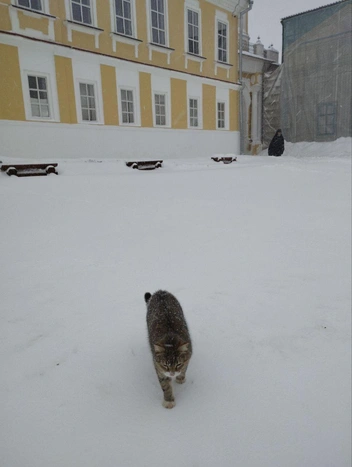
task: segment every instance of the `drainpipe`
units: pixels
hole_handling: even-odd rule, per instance
[[[240,93],[240,117],[239,121],[240,125],[240,154],[244,154],[244,119],[243,110],[244,106],[243,101],[243,85],[242,80],[243,60],[243,56],[242,52],[243,46],[243,19],[244,15],[252,9],[253,4],[254,0],[249,0],[249,4],[247,8],[241,11],[239,15],[240,25],[240,32],[239,55],[239,82],[241,86]],[[239,0],[238,5],[239,5],[241,0]]]

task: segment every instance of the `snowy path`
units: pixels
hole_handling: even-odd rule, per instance
[[[149,173],[133,171],[116,162],[93,163],[75,162],[60,163],[60,176],[21,179],[0,176],[2,239],[1,265],[0,364],[0,467],[233,467],[350,467],[350,426],[351,186],[350,163],[347,159],[241,158],[229,167],[200,161],[166,163],[164,169]],[[146,336],[144,292],[165,288],[176,295],[183,306],[193,339],[194,353],[185,385],[176,387],[176,408],[168,411],[161,406],[162,394],[152,367]]]

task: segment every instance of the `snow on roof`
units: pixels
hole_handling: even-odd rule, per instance
[[[323,9],[330,6],[345,2],[347,3],[352,0],[338,0],[338,1],[312,9],[292,15],[282,18],[281,21],[294,17],[298,16],[315,11]]]

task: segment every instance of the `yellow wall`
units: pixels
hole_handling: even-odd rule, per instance
[[[44,34],[48,35],[48,27],[49,23],[48,18],[43,17],[37,18],[31,17],[21,11],[18,11],[18,16],[20,28],[23,29],[27,28],[32,29],[39,31],[40,31]]]
[[[231,90],[230,91],[230,98],[229,96],[230,104],[230,110],[229,114],[230,122],[230,131],[239,131],[239,95],[239,91]]]
[[[169,47],[176,49],[170,56],[171,62],[167,64],[167,55],[163,53],[152,52],[152,63],[149,59],[148,42],[148,28],[149,12],[146,0],[135,0],[137,15],[137,38],[143,41],[138,48],[138,58],[135,57],[135,49],[133,45],[116,42],[116,52],[113,52],[113,46],[111,36],[111,17],[112,13],[109,0],[97,0],[97,26],[104,30],[99,36],[99,49],[96,49],[94,36],[83,32],[72,31],[72,42],[68,42],[67,28],[64,23],[67,19],[64,0],[49,0],[50,14],[57,18],[54,22],[55,38],[56,42],[80,48],[139,62],[181,71],[185,71],[198,75],[221,79],[234,82],[237,78],[237,19],[232,16],[230,12],[224,10],[205,0],[198,0],[201,10],[202,32],[202,54],[207,59],[203,64],[203,71],[201,72],[199,63],[192,61],[188,61],[188,70],[185,69],[184,18],[185,13],[183,0],[168,0]],[[230,48],[229,63],[234,65],[231,69],[229,79],[227,75],[227,70],[219,69],[216,76],[214,63],[215,55],[215,15],[216,9],[226,13],[229,24],[229,44]],[[17,13],[21,30],[21,34],[25,34],[26,28],[36,30],[48,35],[49,20],[44,17],[31,17],[17,9]],[[5,4],[10,5],[10,0],[2,0],[0,4],[0,29],[7,30],[11,29],[9,9]]]
[[[119,125],[118,116],[118,101],[117,97],[116,74],[115,67],[108,66],[104,65],[100,65],[102,85],[103,102],[104,112],[104,120],[105,124],[110,125]]]
[[[216,129],[216,90],[215,86],[203,84],[203,129],[208,130],[212,130]]]
[[[60,115],[60,121],[63,123],[77,123],[77,117],[75,101],[74,86],[72,64],[72,62],[70,58],[59,56],[54,56],[55,60],[56,77]]]
[[[153,120],[152,101],[151,80],[151,76],[149,73],[141,72],[139,74],[140,96],[141,120],[141,127],[153,127]]]
[[[0,44],[0,119],[11,120],[25,120],[25,114],[20,72],[18,52],[16,47]]]
[[[11,24],[9,12],[9,8],[2,3],[4,3],[3,0],[0,4],[0,29],[3,30],[10,30],[11,28]],[[9,0],[6,2],[9,3]]]
[[[172,128],[179,129],[186,129],[188,125],[187,124],[187,81],[183,80],[171,78],[171,107],[172,115],[171,113],[172,121]]]

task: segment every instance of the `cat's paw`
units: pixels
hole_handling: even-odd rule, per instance
[[[167,408],[168,409],[172,409],[176,405],[175,401],[169,401],[163,400],[163,404],[162,402],[163,407]]]
[[[185,383],[186,379],[185,377],[176,377],[176,383],[181,384]]]

